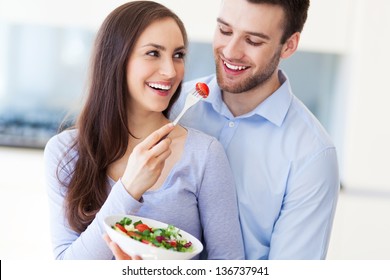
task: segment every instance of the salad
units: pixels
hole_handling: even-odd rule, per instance
[[[180,252],[192,252],[194,248],[193,247],[191,242],[183,239],[179,229],[178,229],[172,225],[168,225],[167,228],[152,228],[147,225],[140,220],[133,223],[131,219],[125,216],[123,219],[116,223],[112,228],[117,231],[143,243],[153,246],[175,251]]]

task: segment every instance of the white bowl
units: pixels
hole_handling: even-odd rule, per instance
[[[121,249],[130,256],[140,256],[144,260],[185,260],[190,259],[203,251],[203,245],[199,240],[192,235],[180,229],[180,233],[184,239],[191,242],[194,249],[192,252],[179,252],[153,246],[141,242],[133,239],[117,231],[112,228],[114,225],[125,217],[129,218],[134,222],[141,220],[151,228],[167,228],[168,224],[148,218],[130,215],[114,215],[104,218],[104,225],[111,240],[118,244]]]

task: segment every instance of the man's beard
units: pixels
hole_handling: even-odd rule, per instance
[[[220,63],[219,56],[218,54],[215,54],[215,58],[217,79],[218,84],[222,91],[225,91],[231,93],[242,93],[250,90],[264,84],[265,82],[269,80],[275,71],[278,67],[280,59],[281,47],[274,55],[264,68],[257,73],[241,81],[240,83],[230,84],[224,81],[223,76],[224,76],[222,67]]]

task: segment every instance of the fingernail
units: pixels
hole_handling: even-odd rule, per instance
[[[169,123],[168,126],[169,127],[174,127],[174,124],[173,123]]]

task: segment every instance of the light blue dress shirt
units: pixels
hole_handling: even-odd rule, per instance
[[[181,120],[181,124],[203,131],[217,138],[225,148],[232,169],[236,184],[241,224],[244,241],[246,259],[322,259],[326,258],[339,190],[339,176],[336,150],[329,136],[319,122],[300,100],[292,93],[288,79],[283,72],[279,71],[281,87],[252,111],[242,116],[234,117],[224,103],[214,75],[187,82],[183,86],[183,93],[171,112],[171,120],[177,116],[183,106],[186,94],[194,88],[196,82],[206,82],[210,89],[209,97],[190,108]]]

